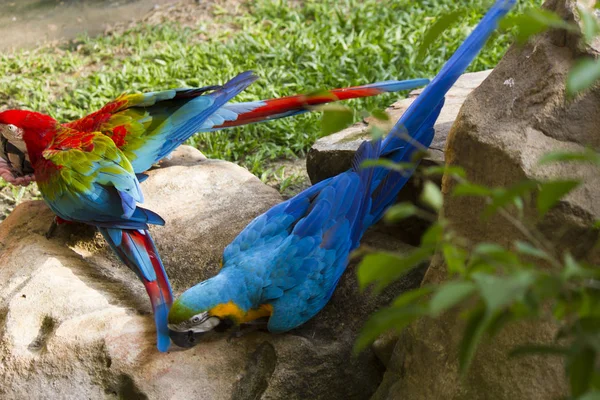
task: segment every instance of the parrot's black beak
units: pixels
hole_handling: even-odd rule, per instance
[[[195,331],[193,329],[184,329],[173,326],[169,326],[169,335],[172,341],[178,346],[184,348],[190,348],[195,346],[201,341],[209,340],[212,338],[219,337],[219,333],[222,333],[230,329],[234,324],[230,319],[226,318],[219,321],[218,325],[209,330],[203,331]]]
[[[190,330],[185,332],[176,331],[169,328],[169,335],[172,341],[178,346],[184,348],[189,348],[193,347],[200,342],[200,337],[204,335],[204,333],[197,333]]]

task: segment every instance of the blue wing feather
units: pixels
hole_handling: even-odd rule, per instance
[[[225,109],[221,111],[222,106],[242,91],[257,79],[257,78],[250,70],[240,74],[221,86],[210,86],[198,89],[182,89],[148,93],[144,95],[147,99],[130,107],[132,109],[141,109],[150,121],[144,139],[144,144],[136,149],[130,149],[135,156],[131,163],[136,173],[141,173],[149,169],[154,164],[166,157],[176,148],[196,133],[204,129],[205,125],[214,124],[213,117],[215,121],[234,117],[234,110]]]

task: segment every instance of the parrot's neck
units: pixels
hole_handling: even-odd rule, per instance
[[[207,284],[213,285],[213,290],[218,290],[220,294],[218,297],[219,299],[219,304],[232,302],[244,309],[249,309],[255,306],[255,296],[248,284],[247,277],[241,274],[239,270],[230,268],[222,269],[219,274],[207,281]]]
[[[211,315],[223,318],[229,318],[238,323],[244,323],[262,317],[270,315],[271,311],[270,305],[260,304],[260,290],[263,286],[255,282],[251,282],[252,278],[233,268],[225,268],[217,275],[195,286],[184,293],[178,300],[181,304],[193,314],[203,311],[208,311]]]

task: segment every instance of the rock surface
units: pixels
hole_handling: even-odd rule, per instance
[[[0,226],[0,395],[1,399],[38,398],[78,398],[95,399],[118,398],[185,399],[364,399],[374,392],[382,379],[384,367],[372,351],[355,358],[351,353],[355,337],[368,315],[399,292],[419,284],[423,271],[418,270],[379,299],[359,294],[353,268],[345,274],[328,306],[316,317],[300,328],[280,336],[256,332],[228,341],[226,336],[184,351],[175,348],[163,355],[155,349],[155,332],[149,304],[143,287],[134,274],[116,260],[93,230],[79,225],[60,226],[57,235],[49,241],[43,236],[53,216],[42,201],[22,203]],[[170,164],[149,172],[150,178],[143,185],[147,206],[165,217],[167,225],[152,230],[177,293],[216,272],[224,247],[250,220],[280,200],[280,195],[243,169],[230,163],[211,160],[180,166],[175,156]],[[401,251],[410,247],[375,231],[366,237],[364,243]]]
[[[578,165],[555,165],[541,168],[537,163],[538,157],[552,150],[582,150],[586,144],[599,150],[600,90],[598,86],[572,100],[565,98],[566,76],[576,57],[586,53],[597,56],[599,51],[580,47],[578,36],[559,31],[552,31],[534,38],[524,47],[513,46],[486,80],[467,99],[449,135],[446,153],[446,164],[464,167],[471,182],[490,186],[504,186],[516,183],[525,178],[570,177],[583,177],[587,183],[571,194],[553,210],[539,227],[557,251],[569,250],[592,263],[598,263],[600,254],[596,245],[598,233],[587,228],[600,217],[600,188],[597,171]],[[404,331],[395,349],[383,382],[372,400],[420,399],[551,399],[567,397],[563,366],[559,359],[532,357],[509,359],[507,355],[510,349],[525,343],[548,343],[554,336],[558,327],[551,324],[522,324],[511,326],[489,341],[485,342],[479,350],[466,380],[461,380],[457,370],[458,345],[464,326],[456,312],[449,312],[437,319],[424,319]],[[450,196],[454,184],[445,179],[443,186],[445,215],[458,233],[473,242],[489,241],[505,244],[522,238],[510,223],[499,217],[483,222],[480,217],[484,204],[476,199]],[[435,259],[427,272],[423,284],[436,284],[446,279],[446,267],[440,259]],[[549,0],[545,6],[556,11],[567,20],[574,20],[575,2],[567,0]],[[527,206],[526,214],[535,212],[532,206]]]

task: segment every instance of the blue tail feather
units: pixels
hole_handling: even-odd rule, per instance
[[[383,157],[396,162],[411,162],[416,151],[430,146],[434,135],[434,125],[444,104],[445,95],[477,55],[497,26],[498,22],[510,9],[517,0],[498,0],[459,48],[442,68],[438,74],[408,108],[387,137],[372,144],[363,143],[357,152],[353,161],[353,170],[361,176],[366,198],[360,214],[362,223],[359,236],[371,225],[379,220],[388,206],[392,204],[401,189],[406,183],[414,170],[405,172],[391,171],[380,167],[368,168],[368,173],[359,167],[365,160]],[[410,134],[410,139],[403,134]]]
[[[495,30],[500,19],[507,14],[514,5],[517,0],[498,0],[492,7],[469,36],[445,64],[437,75],[409,107],[391,132],[384,141],[384,151],[399,147],[397,134],[404,129],[411,133],[416,132],[423,122],[442,100],[448,91],[477,55],[489,37]]]
[[[406,90],[410,90],[421,86],[425,86],[429,83],[429,79],[416,79],[399,81],[395,80],[384,81],[371,84],[364,85],[365,87],[369,87],[378,89],[387,92],[396,92]]]
[[[154,313],[155,324],[157,331],[157,347],[160,352],[166,352],[170,347],[171,342],[169,334],[168,323],[168,316],[170,309],[169,305],[166,303],[162,303],[155,308]]]

